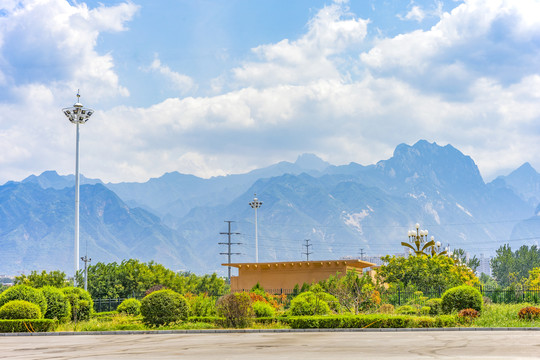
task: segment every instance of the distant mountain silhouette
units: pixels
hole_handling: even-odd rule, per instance
[[[217,244],[227,239],[218,233],[226,230],[225,220],[233,220],[233,231],[240,233],[232,240],[243,243],[232,250],[243,253],[234,257],[233,261],[255,261],[254,211],[248,204],[255,192],[263,204],[258,213],[260,261],[302,259],[304,239],[311,239],[312,260],[359,256],[360,251],[370,256],[404,252],[399,242],[407,240],[407,230],[418,222],[445,245],[464,248],[472,253],[492,254],[503,243],[536,237],[540,228],[537,224],[540,175],[527,163],[507,176],[502,176],[486,185],[474,161],[450,145],[442,146],[422,140],[411,146],[404,144],[397,146],[392,157],[367,166],[353,163],[336,167],[311,154],[300,155],[295,163],[283,162],[247,173],[203,179],[195,176],[171,172],[143,183],[101,184],[101,180],[84,180],[92,184],[81,186],[81,255],[88,243],[88,254],[94,261],[117,261],[128,258],[159,261],[174,269],[185,269],[200,273],[218,271],[224,275],[224,246]],[[10,273],[35,269],[71,269],[73,260],[73,177],[59,175],[54,172],[46,172],[38,176],[30,176],[21,183],[10,182],[0,187],[0,237],[4,250],[0,255],[0,273]]]

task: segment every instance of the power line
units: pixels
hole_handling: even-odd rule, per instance
[[[220,232],[221,235],[228,235],[228,241],[225,243],[219,242],[218,244],[222,245],[226,245],[228,246],[228,250],[224,253],[219,253],[222,255],[227,255],[228,259],[228,264],[232,263],[231,262],[231,255],[241,255],[241,253],[233,253],[231,250],[231,246],[234,245],[239,245],[243,243],[235,243],[231,242],[231,236],[234,235],[240,235],[240,233],[236,232],[235,233],[231,232],[231,223],[235,221],[223,221],[227,223],[228,223],[228,232]],[[230,284],[231,274],[231,267],[229,264],[228,269],[228,278]]]

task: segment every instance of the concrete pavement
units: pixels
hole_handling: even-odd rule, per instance
[[[207,359],[211,360],[242,359],[308,359],[312,360],[325,359],[363,358],[369,359],[540,359],[540,331],[432,331],[354,332],[294,332],[198,333],[146,334],[113,335],[27,336],[0,336],[0,359],[145,359]]]

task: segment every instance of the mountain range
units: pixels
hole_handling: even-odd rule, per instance
[[[303,260],[308,249],[311,259],[333,259],[345,257],[358,257],[360,253],[373,256],[404,252],[399,242],[407,240],[407,231],[418,222],[446,246],[463,248],[473,254],[492,254],[504,242],[517,246],[536,242],[540,233],[540,176],[530,164],[526,163],[508,175],[485,183],[474,161],[450,145],[442,146],[422,140],[411,146],[404,144],[397,146],[392,157],[367,166],[355,163],[339,166],[332,165],[311,154],[301,155],[295,163],[283,162],[247,173],[203,179],[195,176],[171,172],[145,182],[104,183],[100,180],[81,177],[81,197],[80,254],[92,258],[92,263],[118,261],[130,258],[159,262],[172,269],[202,273],[215,271],[224,275],[227,247],[218,243],[226,242],[227,220],[232,220],[232,242],[241,244],[232,246],[233,262],[252,262],[255,258],[254,210],[248,205],[255,195],[264,203],[257,212],[258,230],[258,255],[260,261]],[[32,175],[20,182],[8,182],[0,187],[0,274],[15,274],[32,270],[60,270],[73,274],[74,175],[61,176],[52,170],[38,175]]]

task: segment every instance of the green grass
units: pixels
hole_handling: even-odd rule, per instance
[[[481,314],[472,324],[473,327],[540,327],[540,319],[534,320],[525,320],[519,319],[518,314],[519,310],[525,307],[534,305],[527,303],[522,303],[518,304],[495,304],[485,305]]]

